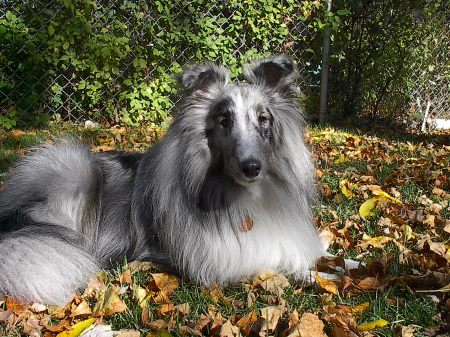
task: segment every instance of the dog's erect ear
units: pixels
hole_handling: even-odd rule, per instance
[[[253,84],[265,86],[272,88],[285,89],[289,87],[296,78],[295,66],[289,57],[285,55],[279,55],[266,58],[244,66],[244,72],[247,79]]]
[[[182,74],[180,78],[181,86],[186,90],[200,91],[204,91],[211,86],[216,85],[220,85],[224,86],[229,80],[229,74],[227,69],[215,65],[210,63],[210,64],[192,66],[187,68]]]

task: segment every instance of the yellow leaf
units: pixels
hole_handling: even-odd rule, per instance
[[[90,318],[83,321],[77,323],[69,328],[70,329],[59,333],[56,337],[77,337],[85,330],[90,326],[96,321],[96,318]]]
[[[322,278],[317,271],[315,276],[317,283],[320,287],[328,292],[333,294],[336,295],[338,294],[338,288],[336,284],[332,280],[328,280],[324,278]]]
[[[357,185],[349,182],[347,179],[343,179],[345,180],[340,181],[340,186],[342,194],[349,199],[353,199],[351,198],[355,195],[354,194],[352,190],[357,187]]]
[[[351,308],[353,314],[355,315],[359,315],[366,311],[370,304],[369,302],[364,302],[360,304]]]
[[[376,207],[377,201],[377,199],[373,198],[371,198],[367,200],[360,206],[359,211],[359,213],[361,217],[366,218],[374,215],[373,209]]]
[[[137,298],[139,305],[143,310],[147,305],[149,295],[146,289],[143,288],[138,286],[134,286],[133,288],[135,297]]]
[[[372,246],[374,248],[378,248],[383,249],[386,244],[391,241],[393,241],[391,237],[384,236],[372,237],[367,236],[363,236],[363,241],[357,245],[360,247],[367,248],[368,246]]]
[[[373,330],[377,328],[383,327],[389,324],[389,322],[383,319],[379,319],[381,320],[378,320],[362,324],[358,325],[358,330],[363,331],[369,331]]]
[[[348,161],[349,161],[349,159],[343,155],[340,155],[338,159],[335,160],[334,164],[337,165],[345,163]]]
[[[393,197],[386,192],[382,190],[379,186],[375,185],[370,185],[369,187],[374,195],[379,197],[378,200],[384,200],[388,199],[395,202],[399,204],[402,204],[402,202],[398,199],[394,197]]]
[[[405,237],[406,241],[408,241],[414,238],[414,233],[411,227],[410,226],[405,224],[403,227],[404,233],[405,233]]]

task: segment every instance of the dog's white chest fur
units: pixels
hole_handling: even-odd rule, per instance
[[[225,229],[220,237],[216,234],[204,236],[198,244],[203,244],[203,255],[198,266],[192,266],[190,272],[196,274],[198,278],[207,283],[212,279],[221,281],[238,280],[242,277],[268,271],[290,274],[301,279],[306,274],[317,259],[326,253],[317,235],[314,228],[310,222],[304,223],[305,219],[296,208],[277,207],[266,203],[261,203],[253,208],[248,218],[243,217],[238,230],[233,230],[229,224],[223,223]]]

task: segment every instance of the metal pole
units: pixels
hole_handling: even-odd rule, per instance
[[[327,117],[327,105],[328,83],[329,63],[330,41],[330,29],[331,28],[327,27],[324,32],[323,48],[322,55],[321,83],[320,98],[319,123],[322,124],[326,121]],[[332,4],[332,0],[327,0],[327,13],[331,11]]]

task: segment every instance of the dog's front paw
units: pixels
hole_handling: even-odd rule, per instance
[[[348,271],[353,269],[357,269],[361,266],[365,266],[366,265],[364,262],[352,260],[353,259],[344,259],[345,265],[345,269],[348,273]]]

